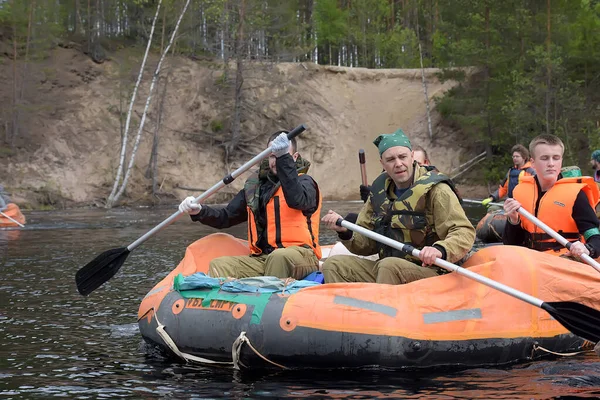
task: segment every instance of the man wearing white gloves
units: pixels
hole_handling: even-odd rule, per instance
[[[318,269],[318,261],[321,256],[321,250],[318,242],[321,202],[320,192],[317,184],[313,178],[305,174],[311,164],[299,155],[295,138],[289,141],[286,131],[279,131],[270,136],[269,142],[272,152],[271,156],[261,163],[259,171],[248,178],[243,188],[225,208],[217,208],[194,203],[194,196],[187,197],[179,206],[180,211],[190,214],[192,220],[219,229],[224,229],[248,221],[248,241],[251,255],[247,256],[227,256],[214,259],[210,263],[208,275],[214,277],[228,277],[241,278],[266,275],[279,277],[301,279]]]

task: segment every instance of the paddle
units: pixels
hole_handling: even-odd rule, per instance
[[[368,186],[368,182],[365,163],[366,163],[365,157],[365,153],[364,149],[359,149],[359,160],[361,171],[362,184],[365,186]]]
[[[80,294],[86,296],[113,277],[123,264],[129,254],[133,250],[152,236],[178,219],[184,214],[178,210],[173,214],[151,230],[126,247],[112,249],[104,252],[80,269],[76,274],[76,280],[77,288]],[[269,147],[217,183],[195,199],[196,203],[202,201],[233,181],[240,175],[271,154],[271,148]],[[306,129],[304,125],[300,125],[287,134],[287,138],[292,139],[301,133]]]
[[[481,205],[482,200],[466,199],[462,199],[463,202],[476,204]],[[504,203],[490,202],[489,205],[494,206],[498,206],[502,207]]]
[[[579,303],[571,302],[545,302],[532,296],[515,289],[444,260],[437,258],[435,264],[447,270],[452,271],[516,298],[546,311],[567,329],[573,333],[585,339],[595,342],[600,341],[600,311]],[[394,240],[339,218],[335,224],[359,233],[376,241],[417,257],[421,252],[410,245],[408,245]]]
[[[12,218],[6,214],[4,212],[0,211],[0,215],[4,216],[5,217],[11,221],[15,223],[19,226],[23,228],[24,228],[24,225]]]
[[[559,243],[564,246],[569,250],[572,244],[572,243],[568,241],[562,236],[536,217],[521,207],[516,211],[522,215],[549,235]],[[600,264],[588,255],[583,254],[579,257],[599,272],[600,272]]]

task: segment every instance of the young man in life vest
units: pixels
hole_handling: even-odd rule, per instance
[[[454,263],[462,259],[472,247],[475,239],[475,230],[465,214],[449,178],[441,173],[420,166],[415,162],[410,141],[400,129],[393,133],[378,136],[373,143],[378,147],[384,172],[373,182],[371,193],[359,214],[356,224],[406,244],[411,244],[421,251],[419,259],[335,224],[340,215],[331,210],[322,220],[326,227],[336,231],[343,244],[353,253],[359,255],[379,254],[378,261],[343,255],[330,257],[325,262],[322,269],[326,283],[337,282],[374,282],[388,284],[403,284],[444,273],[446,271],[433,265],[437,257]]]
[[[594,178],[595,182],[597,182],[600,188],[600,149],[593,152],[592,151],[590,163],[592,167],[594,170]]]
[[[594,179],[600,190],[600,149],[593,152],[592,153],[590,162],[594,171]],[[596,214],[600,219],[600,201],[599,203],[596,207]]]
[[[505,196],[509,198],[513,198],[513,190],[523,177],[535,175],[535,171],[530,162],[530,153],[522,144],[516,144],[511,150],[513,162],[514,166],[510,168],[504,180],[500,185],[498,189],[487,198],[482,201],[482,206],[489,207],[490,202],[497,202]]]
[[[245,183],[244,187],[225,208],[218,208],[194,203],[194,196],[187,197],[179,206],[180,211],[190,214],[192,220],[219,229],[227,228],[248,221],[248,240],[251,256],[225,256],[212,260],[209,267],[208,275],[214,277],[228,277],[241,278],[257,276],[273,276],[284,279],[290,277],[300,280],[318,269],[321,250],[318,242],[321,201],[319,188],[314,179],[305,174],[311,164],[298,154],[295,138],[289,141],[284,130],[272,134],[268,141],[273,154],[261,163],[259,172],[252,175]]]
[[[5,210],[10,202],[10,198],[9,198],[7,193],[4,190],[4,188],[1,184],[0,187],[0,211],[1,211]]]
[[[512,199],[507,199],[504,204],[504,210],[508,220],[503,235],[504,244],[523,246],[553,254],[578,257],[585,253],[593,258],[600,256],[600,238],[599,221],[594,210],[600,196],[598,189],[591,177],[582,177],[564,178],[560,174],[565,146],[557,136],[544,134],[533,139],[529,147],[533,161],[533,166],[537,173],[535,177],[526,177],[515,188]],[[518,207],[522,207],[572,243],[570,252],[530,221],[518,214]]]

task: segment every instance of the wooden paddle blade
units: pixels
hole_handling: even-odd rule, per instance
[[[541,308],[545,310],[567,329],[573,333],[583,338],[596,343],[600,340],[600,311],[579,303],[571,302],[547,302],[541,304]]]
[[[113,277],[118,271],[126,259],[130,252],[126,247],[108,250],[104,252],[80,269],[76,274],[76,282],[77,288],[80,294],[86,296]]]

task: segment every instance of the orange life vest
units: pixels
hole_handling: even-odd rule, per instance
[[[522,179],[513,192],[515,200],[519,202],[523,208],[535,216],[570,242],[580,241],[585,244],[583,236],[579,233],[576,223],[572,217],[572,212],[575,201],[579,192],[583,190],[586,195],[591,206],[594,209],[600,198],[600,192],[591,177],[576,177],[559,179],[550,190],[545,193],[540,200],[537,210],[535,209],[539,194],[537,185],[533,176],[527,176]],[[521,225],[529,234],[529,240],[528,247],[542,251],[560,255],[569,251],[557,242],[540,228],[526,218],[521,218]]]
[[[320,193],[317,187],[318,199],[317,211],[307,216],[303,211],[291,208],[287,205],[283,191],[280,185],[266,205],[266,231],[267,243],[274,248],[284,248],[292,246],[298,246],[309,247],[314,251],[316,256],[320,259],[322,255],[318,240],[319,232],[320,215],[322,200]],[[251,208],[247,206],[248,216],[248,243],[252,254],[261,254],[262,250],[257,245],[259,235],[257,230],[255,216]]]

